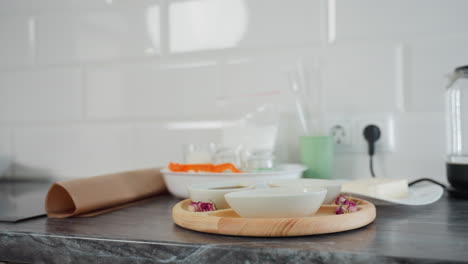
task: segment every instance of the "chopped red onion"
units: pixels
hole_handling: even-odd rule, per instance
[[[188,206],[188,210],[192,212],[203,212],[212,211],[216,210],[216,209],[213,203],[195,202],[191,202]]]
[[[336,214],[342,214],[356,212],[358,209],[357,204],[349,198],[343,195],[339,195],[335,201],[335,202],[338,206],[336,210]]]
[[[343,195],[340,195],[336,198],[335,203],[335,204],[340,205],[344,203],[344,202],[348,200],[348,198],[347,197]]]

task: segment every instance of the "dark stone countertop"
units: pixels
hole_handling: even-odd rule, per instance
[[[92,218],[49,219],[42,217],[15,223],[0,223],[0,261],[28,263],[217,263],[403,263],[449,263],[468,262],[468,200],[456,200],[445,196],[435,204],[419,207],[397,206],[377,206],[377,219],[371,224],[357,230],[333,234],[302,237],[280,238],[260,238],[238,237],[206,234],[184,229],[173,224],[171,217],[171,209],[179,200],[168,195],[153,198],[135,206]]]

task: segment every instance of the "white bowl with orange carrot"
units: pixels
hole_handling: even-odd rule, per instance
[[[188,186],[194,184],[216,182],[250,181],[257,184],[265,184],[273,180],[280,180],[297,179],[301,177],[303,172],[307,169],[305,166],[298,164],[284,164],[278,165],[275,169],[251,172],[252,171],[243,172],[230,163],[220,164],[184,164],[170,163],[167,168],[162,169],[162,173],[167,187],[170,193],[175,196],[181,198],[187,198],[190,196]]]

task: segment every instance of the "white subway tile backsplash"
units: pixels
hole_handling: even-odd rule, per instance
[[[136,168],[157,167],[164,167],[170,162],[183,162],[182,158],[183,150],[183,145],[191,143],[197,144],[212,143],[210,142],[220,143],[221,137],[221,129],[204,129],[200,128],[196,129],[169,129],[163,124],[136,124],[134,131],[134,165]]]
[[[379,112],[400,113],[396,123],[395,152],[376,156],[375,165],[378,174],[390,177],[430,177],[444,179],[443,160],[443,97],[446,73],[450,73],[456,66],[467,64],[468,34],[464,27],[468,19],[464,14],[468,2],[461,0],[372,1],[244,0],[0,0],[0,175],[15,174],[20,177],[55,176],[62,179],[93,175],[128,169],[166,165],[170,161],[181,161],[181,143],[219,142],[222,138],[220,126],[223,120],[241,117],[265,103],[278,104],[289,110],[293,109],[294,99],[286,73],[300,60],[311,74],[307,77],[313,91],[304,98],[316,110],[320,107],[325,113],[338,112],[346,116],[359,117],[360,113]],[[299,161],[297,141],[297,114],[293,111],[280,135],[278,161]],[[336,176],[361,177],[368,174],[368,160],[366,155],[352,155],[340,153],[336,157]],[[14,169],[4,169],[14,162]]]
[[[249,11],[248,22],[249,26],[244,38],[239,44],[247,46],[271,46],[282,45],[305,44],[318,43],[321,39],[321,34],[323,25],[321,20],[324,15],[322,12],[322,1],[296,0],[289,1],[286,5],[283,0],[257,0],[255,1],[244,1]]]
[[[169,1],[169,35],[170,51],[174,53],[205,50],[218,49],[273,46],[312,43],[320,42],[321,26],[320,1],[294,0],[285,4],[280,0],[259,0],[253,1],[231,0],[197,0],[193,1]]]
[[[42,15],[37,18],[37,35],[38,43],[37,50],[39,63],[44,64],[67,63],[75,62],[151,56],[160,53],[160,6],[156,4],[144,9],[111,9],[68,14],[50,14]]]
[[[25,127],[15,129],[15,177],[39,177],[72,178],[92,176],[112,172],[132,169],[132,127],[128,125],[99,124],[99,125],[48,126],[36,127]]]
[[[407,111],[416,112],[444,112],[444,95],[446,87],[448,83],[448,76],[453,73],[454,69],[459,66],[468,65],[468,36],[464,37],[455,37],[425,40],[412,42],[408,45],[407,58],[407,77],[405,81],[407,87],[405,90],[405,97]]]
[[[1,16],[0,14],[0,68],[9,68],[23,66],[28,66],[32,64],[34,60],[34,21],[32,17],[17,17]]]
[[[431,178],[446,182],[445,162],[446,158],[445,122],[443,113],[412,113],[399,116],[396,120],[396,140],[398,152],[394,155],[389,155],[385,157],[385,171],[386,175],[393,177],[416,179],[421,178]]]
[[[53,70],[23,71],[15,72],[6,72],[0,73],[0,121],[39,121],[62,120],[78,120],[81,116],[81,78],[79,70],[71,69],[55,69]]]
[[[41,1],[33,0],[0,0],[0,16],[4,14],[8,15],[15,14],[48,14],[67,13],[69,14],[78,12],[114,9],[123,9],[142,8],[159,4],[161,0],[134,0],[130,1],[126,0],[39,0]]]
[[[394,47],[390,45],[349,44],[351,45],[335,45],[326,49],[324,57],[322,102],[325,110],[335,112],[383,112],[395,110],[396,99],[395,84],[395,57]]]
[[[293,102],[293,93],[288,81],[287,70],[293,68],[295,60],[282,58],[277,60],[252,57],[244,60],[236,61],[232,59],[227,63],[221,60],[157,66],[148,63],[113,67],[103,67],[89,68],[87,76],[87,88],[88,116],[93,119],[98,118],[146,117],[173,118],[226,118],[239,117],[266,103],[290,107]]]
[[[0,0],[0,15],[23,14],[27,14],[40,13],[49,10],[55,10],[53,11],[59,10],[63,11],[63,7],[69,6],[72,0],[39,0],[41,1],[33,0],[16,0],[12,1],[8,0]]]
[[[251,58],[251,60],[244,63],[228,64],[220,67],[220,84],[223,90],[222,93],[228,96],[233,96],[253,94],[259,94],[273,92],[283,92],[289,89],[288,79],[286,73],[286,67],[292,67],[294,61],[287,62],[271,60],[258,60],[255,58]]]
[[[171,118],[196,118],[202,116],[217,116],[216,110],[216,100],[218,92],[218,79],[217,67],[209,65],[197,67],[178,65],[174,65],[165,68],[148,64],[138,64],[136,65],[97,68],[89,69],[87,76],[88,116],[92,118],[150,117]]]
[[[251,57],[248,61],[238,63],[228,64],[220,66],[219,83],[220,88],[218,102],[220,109],[225,116],[230,116],[239,117],[251,112],[255,111],[257,107],[266,104],[276,104],[290,109],[294,102],[292,89],[289,82],[287,73],[294,70],[295,61],[291,59],[268,59]]]
[[[37,5],[34,5],[39,3],[39,1],[31,0],[17,0],[13,1],[7,0],[0,0],[0,16],[5,16],[23,14],[30,14],[34,11],[37,10]]]
[[[416,0],[410,1],[400,0],[384,1],[362,0],[346,1],[348,0],[336,0],[336,37],[338,41],[344,39],[391,39],[396,40],[430,35],[435,36],[441,36],[455,34],[466,34],[466,25],[468,21],[465,11],[468,7],[468,2],[461,0],[451,0],[447,1],[439,0]]]
[[[248,26],[247,19],[247,9],[244,2],[235,0],[197,0],[195,1],[173,1],[169,3],[169,20],[170,50],[175,53],[179,52],[196,51],[201,50],[234,48],[243,38]]]

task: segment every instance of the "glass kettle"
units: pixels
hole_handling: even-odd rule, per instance
[[[446,91],[446,118],[447,154],[446,166],[448,181],[457,191],[468,192],[468,65],[466,65],[455,69]]]

